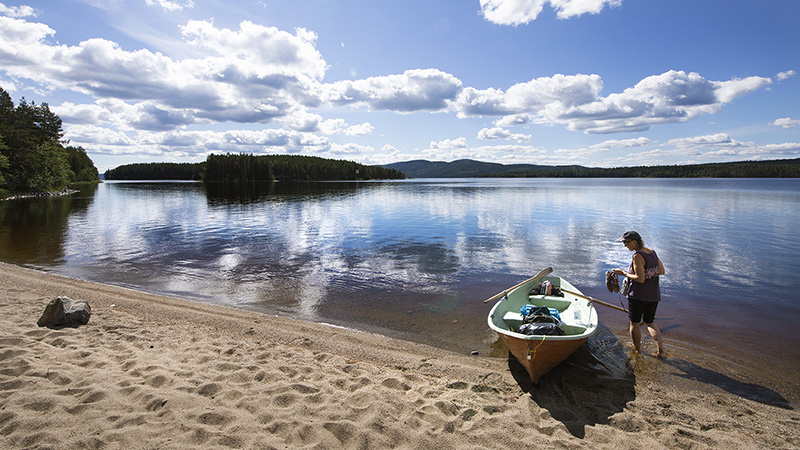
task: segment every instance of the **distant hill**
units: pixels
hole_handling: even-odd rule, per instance
[[[424,160],[417,160],[388,164],[381,167],[397,170],[412,178],[467,178],[491,175],[496,176],[517,176],[521,173],[547,172],[585,169],[585,167],[576,165],[568,166],[550,166],[526,164],[503,165],[505,164],[483,162],[467,159],[450,162],[435,162]]]
[[[483,177],[539,177],[554,178],[559,177],[582,178],[609,177],[627,178],[640,177],[665,178],[800,178],[800,159],[792,159],[761,161],[751,161],[686,165],[644,166],[609,168],[593,168],[576,165],[570,166],[552,166],[525,164],[506,165],[497,163],[488,163],[466,159],[449,162],[434,162],[423,160],[416,160],[385,165],[383,167],[401,171],[411,178],[460,178]]]

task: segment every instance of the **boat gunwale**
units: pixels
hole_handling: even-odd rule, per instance
[[[572,335],[528,335],[501,328],[494,323],[493,319],[496,312],[507,298],[514,293],[521,289],[530,290],[531,285],[537,284],[543,280],[548,279],[558,278],[560,283],[562,282],[569,283],[561,277],[551,275],[531,280],[528,282],[510,291],[493,306],[488,315],[487,320],[489,326],[493,331],[511,338],[526,341],[565,341],[586,340],[597,332],[599,321],[597,312],[592,303],[573,295],[565,294],[564,298],[574,303],[585,302],[589,311],[588,325],[583,333]],[[570,284],[571,290],[581,292]],[[510,309],[505,309],[505,311],[510,311]]]

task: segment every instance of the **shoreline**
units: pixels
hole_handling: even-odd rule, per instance
[[[755,401],[691,378],[694,364],[686,356],[669,365],[646,356],[633,360],[634,371],[627,377],[609,378],[591,367],[558,367],[537,386],[530,386],[506,359],[466,355],[344,328],[303,322],[100,284],[0,263],[1,317],[0,348],[0,448],[68,448],[350,448],[362,445],[371,448],[518,448],[522,446],[613,449],[639,447],[790,448],[800,445],[800,413],[792,406],[782,408]],[[53,329],[35,326],[47,302],[58,296],[88,301],[93,313],[87,326]]]

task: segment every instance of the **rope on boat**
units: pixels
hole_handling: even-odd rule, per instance
[[[542,335],[542,339],[540,343],[531,351],[531,349],[529,345],[528,346],[528,360],[534,360],[536,355],[536,352],[538,349],[544,342],[546,338],[546,335]]]

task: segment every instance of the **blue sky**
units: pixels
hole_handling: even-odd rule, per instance
[[[219,0],[61,0],[0,3],[0,84],[15,100],[45,102],[62,118],[69,143],[83,146],[101,171],[126,163],[159,161],[198,162],[211,153],[300,154],[378,164],[420,159],[447,161],[465,158],[504,163],[567,164],[607,167],[800,158],[800,34],[798,1],[636,0],[273,0],[228,2]]]

